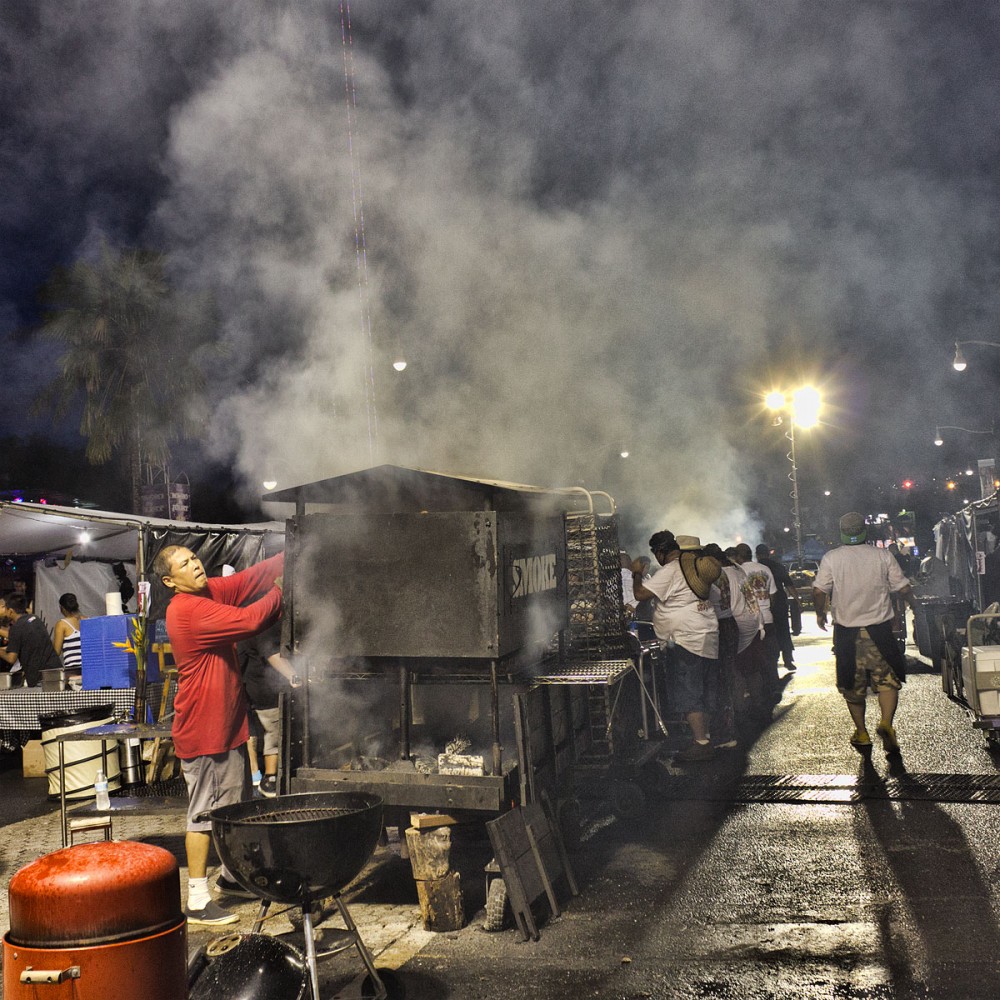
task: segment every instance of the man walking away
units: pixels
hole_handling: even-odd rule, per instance
[[[912,588],[893,556],[886,550],[867,545],[867,528],[862,514],[850,511],[839,520],[842,545],[824,554],[814,581],[813,592],[818,626],[825,631],[827,627],[827,604],[832,602],[837,685],[845,700],[855,726],[850,742],[859,751],[870,749],[871,741],[865,722],[866,694],[869,686],[877,693],[881,715],[876,731],[887,755],[898,753],[899,748],[893,721],[898,703],[898,693],[905,678],[905,658],[893,635],[894,616],[891,595],[896,594],[913,609],[914,603]]]

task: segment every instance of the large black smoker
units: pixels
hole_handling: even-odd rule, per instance
[[[571,769],[596,748],[606,754],[614,740],[638,731],[629,709],[638,703],[631,691],[620,697],[633,673],[625,649],[616,515],[594,513],[594,496],[582,490],[549,490],[386,465],[284,490],[268,499],[295,503],[296,512],[286,526],[285,641],[306,666],[309,682],[293,717],[294,789],[349,788],[376,792],[390,808],[499,813],[545,788],[558,797]],[[464,736],[458,753],[449,752],[449,742]]]

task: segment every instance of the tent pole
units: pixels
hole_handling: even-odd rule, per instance
[[[145,581],[145,545],[146,525],[141,525],[137,534],[137,548],[136,561],[137,581]]]

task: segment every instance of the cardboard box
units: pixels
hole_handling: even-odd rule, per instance
[[[134,687],[136,679],[136,660],[131,641],[134,615],[117,615],[88,618],[81,621],[82,686],[84,690],[95,690],[105,688],[125,688]],[[158,658],[147,649],[147,679],[149,683],[157,683],[160,679]]]
[[[32,740],[22,747],[22,775],[27,778],[46,777],[44,749],[40,740]]]

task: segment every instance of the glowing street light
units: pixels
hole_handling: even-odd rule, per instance
[[[983,480],[984,499],[985,498],[986,483],[991,483],[994,489],[1000,488],[1000,481],[997,477],[1000,466],[1000,460],[998,460],[998,450],[1000,450],[1000,439],[995,428],[990,430],[971,429],[956,425],[939,425],[935,431],[934,445],[942,446],[944,442],[941,430],[956,430],[975,435],[984,435],[992,438],[992,455],[993,471],[991,479]],[[982,476],[984,463],[981,462],[981,474]],[[972,474],[972,470],[967,470],[967,475]]]
[[[403,357],[399,356],[393,361],[392,366],[396,372],[401,372],[405,370],[407,366],[407,361]]]
[[[765,398],[765,404],[772,411],[786,411],[790,414],[789,427],[786,436],[790,442],[790,450],[788,455],[791,465],[790,479],[792,486],[793,513],[797,556],[800,564],[803,558],[801,514],[799,495],[795,435],[795,428],[809,429],[818,425],[821,406],[821,395],[812,385],[795,389],[789,394],[776,390],[768,393]],[[775,420],[775,424],[781,424],[780,414]]]
[[[988,346],[1000,348],[1000,344],[994,342],[990,342],[977,340],[968,340],[964,341],[955,341],[955,353],[952,365],[956,371],[961,372],[967,368],[967,361],[961,349],[961,345],[973,345]]]

